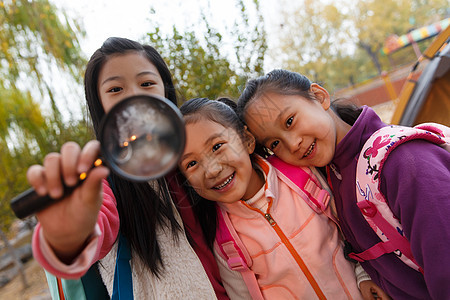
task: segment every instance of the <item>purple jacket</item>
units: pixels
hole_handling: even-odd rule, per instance
[[[413,140],[400,146],[389,155],[380,178],[382,192],[386,197],[395,216],[399,218],[405,233],[411,244],[412,252],[416,260],[424,268],[424,275],[410,268],[393,254],[386,254],[377,259],[361,263],[365,270],[379,286],[395,299],[450,299],[450,153],[434,144],[420,140]],[[375,130],[386,126],[371,108],[365,107],[363,111],[351,129],[338,145],[332,162],[342,177],[342,181],[338,179],[334,173],[330,172],[331,182],[335,196],[338,215],[344,235],[358,253],[381,241],[369,226],[356,204],[356,194],[355,181],[357,160],[364,143]]]

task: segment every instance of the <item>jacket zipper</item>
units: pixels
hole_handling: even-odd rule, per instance
[[[275,230],[277,234],[288,249],[291,254],[292,255],[302,271],[305,275],[311,285],[319,299],[326,299],[318,284],[309,270],[303,260],[290,242],[276,222],[268,212],[264,214],[258,210],[259,213],[263,214],[266,219],[274,230]]]

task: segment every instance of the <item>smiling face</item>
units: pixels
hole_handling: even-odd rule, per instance
[[[112,55],[101,68],[98,79],[98,94],[101,100],[105,112],[108,112],[115,104],[128,97],[139,94],[165,96],[165,89],[163,81],[156,67],[140,52],[133,51],[123,54]]]
[[[242,199],[245,200],[250,198],[263,186],[263,181],[258,175],[252,166],[249,154],[253,152],[254,144],[250,134],[248,140],[244,143],[242,138],[234,129],[226,128],[218,123],[203,118],[192,123],[186,124],[187,143],[182,157],[179,164],[179,168],[190,184],[201,197],[213,201],[232,203]]]
[[[271,150],[284,161],[297,166],[324,166],[331,162],[334,155],[336,145],[351,127],[339,119],[330,109],[330,99],[328,93],[321,87],[313,85],[312,90],[317,100],[310,100],[298,95],[285,95],[269,92],[264,94],[250,102],[245,113],[245,121],[257,141]]]

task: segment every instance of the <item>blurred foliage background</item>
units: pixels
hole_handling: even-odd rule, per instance
[[[266,21],[261,10],[261,3],[268,0],[234,0],[239,12],[234,18],[234,25],[221,32],[218,28],[214,27],[207,7],[202,9],[200,20],[194,20],[192,27],[183,30],[173,25],[170,31],[162,31],[162,23],[168,21],[149,17],[148,32],[140,41],[155,46],[166,60],[174,76],[180,98],[184,100],[199,96],[213,98],[221,96],[238,97],[248,78],[260,75],[274,67],[282,67],[303,73],[332,91],[363,81],[393,67],[386,56],[381,55],[380,51],[387,37],[393,34],[402,35],[414,28],[430,24],[449,16],[449,0],[343,0],[336,2],[323,0],[279,1],[279,17]],[[28,187],[26,180],[26,170],[32,164],[41,162],[46,153],[58,150],[65,141],[73,140],[83,145],[93,137],[84,100],[82,81],[87,58],[80,46],[80,41],[86,38],[86,32],[79,22],[49,0],[10,0],[0,2],[0,175],[0,229],[7,230],[15,217],[9,207],[10,200]],[[416,60],[415,52],[404,50],[398,63],[410,63]],[[57,99],[62,92],[67,100],[63,103]],[[429,41],[419,44],[422,50],[426,48]],[[148,16],[157,14],[152,8]],[[230,37],[231,41],[225,41],[224,36]]]

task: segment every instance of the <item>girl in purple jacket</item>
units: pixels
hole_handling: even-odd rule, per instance
[[[238,110],[249,129],[260,143],[286,162],[298,166],[313,166],[326,168],[335,197],[337,211],[343,233],[355,252],[361,252],[381,241],[366,221],[356,203],[356,191],[355,186],[356,166],[360,152],[366,140],[379,128],[386,126],[371,108],[332,103],[328,92],[322,87],[297,73],[284,70],[274,70],[266,75],[249,81],[238,102]],[[394,299],[450,299],[450,251],[450,203],[449,199],[450,191],[450,153],[444,149],[424,140],[414,140],[403,144],[390,154],[384,165],[380,180],[381,184],[380,188],[394,214],[399,220],[410,243],[413,256],[424,271],[423,274],[406,265],[392,252],[375,259],[361,263],[373,280]]]

